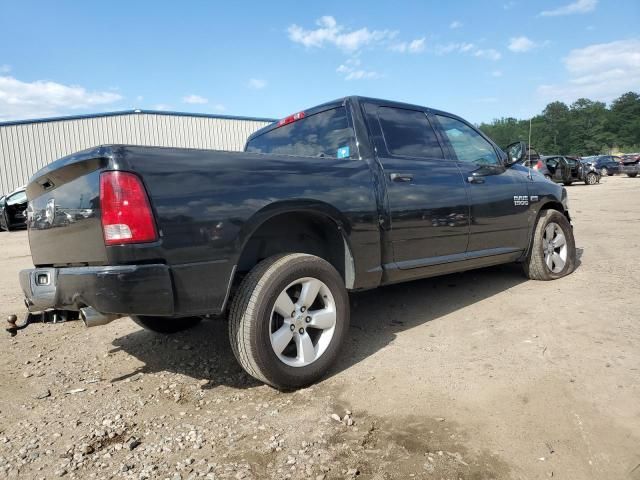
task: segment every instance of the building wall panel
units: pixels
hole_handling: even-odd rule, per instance
[[[196,116],[143,112],[126,112],[116,114],[27,122],[8,122],[0,125],[0,194],[5,194],[26,183],[37,170],[59,158],[82,150],[104,144],[127,144],[240,151],[249,135],[270,122],[266,120],[238,119],[224,117]]]

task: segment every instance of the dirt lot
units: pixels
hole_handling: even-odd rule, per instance
[[[394,286],[352,296],[353,324],[339,364],[321,384],[295,393],[281,393],[259,384],[243,373],[232,357],[223,320],[211,320],[184,334],[165,338],[142,330],[126,318],[89,331],[79,322],[33,325],[14,338],[0,335],[0,476],[30,478],[220,478],[507,479],[640,479],[640,180],[617,176],[592,187],[577,184],[568,188],[581,264],[571,277],[548,283],[525,280],[518,266],[505,266]],[[23,310],[16,272],[31,265],[26,233],[0,233],[0,316]]]

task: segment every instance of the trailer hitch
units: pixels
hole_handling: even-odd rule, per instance
[[[7,322],[10,326],[5,329],[12,337],[16,336],[18,331],[24,329],[32,323],[40,322],[45,323],[58,323],[65,322],[69,320],[75,320],[79,319],[79,312],[61,310],[47,310],[49,311],[37,312],[39,313],[26,312],[24,320],[19,324],[17,315],[9,315],[7,318]]]
[[[18,317],[15,315],[8,315],[7,320],[9,327],[5,330],[10,333],[11,337],[15,337],[18,331],[26,328],[32,321],[34,315],[29,312],[28,311],[23,322],[19,324],[17,324]]]

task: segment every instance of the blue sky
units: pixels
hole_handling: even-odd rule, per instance
[[[525,0],[352,2],[334,1],[205,2],[113,1],[104,2],[0,0],[0,121],[15,119],[140,108],[270,117],[279,117],[337,97],[352,94],[382,97],[440,108],[478,122],[504,116],[524,118],[540,111],[547,103],[557,99],[570,102],[581,96],[608,101],[629,90],[640,91],[640,3],[636,0]]]

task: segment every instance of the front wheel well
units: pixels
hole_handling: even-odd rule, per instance
[[[536,227],[540,218],[546,210],[557,210],[565,216],[569,222],[571,221],[570,217],[568,213],[560,201],[550,201],[544,204],[543,204],[538,212],[534,222],[531,228],[531,234],[529,239],[529,243],[527,249],[525,253],[519,261],[525,261],[529,256],[532,248],[534,237]]]
[[[353,258],[340,226],[337,222],[325,215],[307,212],[290,212],[276,215],[263,222],[251,235],[245,244],[237,263],[237,274],[233,284],[238,283],[251,269],[261,261],[274,255],[285,253],[305,253],[317,256],[329,262],[340,274],[344,281],[347,288],[352,288],[354,281],[354,269]]]

